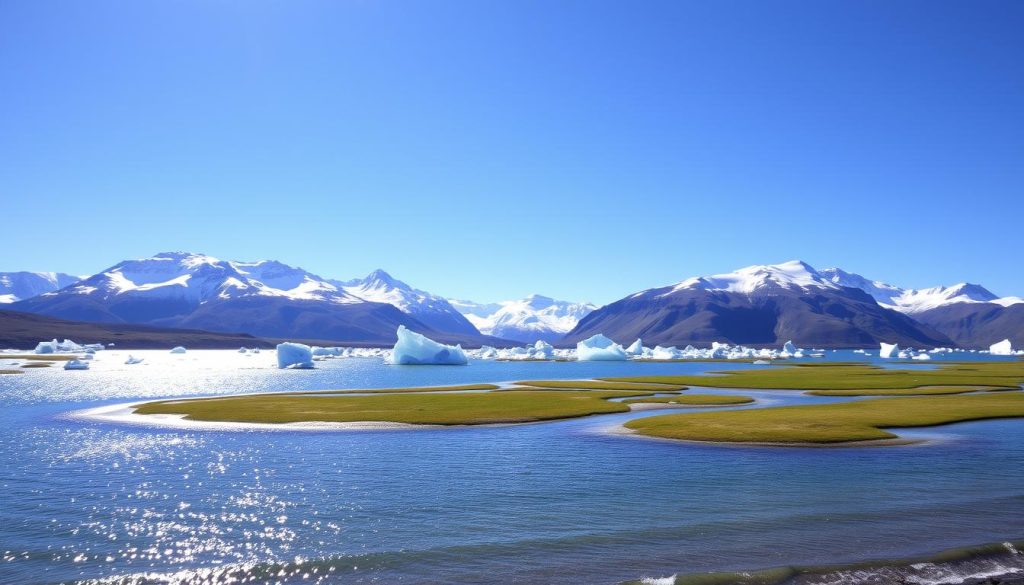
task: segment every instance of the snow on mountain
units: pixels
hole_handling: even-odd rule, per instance
[[[835,289],[839,287],[807,264],[797,259],[774,265],[756,265],[743,268],[730,273],[701,277],[695,277],[682,281],[663,294],[668,295],[684,290],[700,290],[750,294],[782,289],[789,290],[796,290],[813,288],[828,289]],[[645,294],[643,290],[639,295]]]
[[[254,296],[277,297],[298,300],[317,300],[345,304],[362,302],[317,276],[276,262],[231,262],[204,255],[184,252],[166,252],[148,258],[121,262],[68,288],[64,293],[86,295],[99,300],[109,300],[114,297],[178,299],[196,305],[215,299],[230,299]]]
[[[57,272],[23,272],[0,272],[0,304],[7,304],[30,298],[66,287],[79,281],[79,277]]]
[[[803,261],[795,260],[779,264],[750,266],[729,273],[690,278],[674,285],[644,290],[602,307],[587,316],[564,338],[564,342],[579,341],[600,333],[622,343],[639,338],[653,345],[707,344],[715,342],[750,344],[777,344],[789,339],[802,344],[823,347],[858,347],[871,345],[878,340],[892,340],[911,345],[935,346],[950,342],[948,338],[917,323],[908,317],[882,307],[866,292],[837,284]]]
[[[862,276],[844,271],[837,268],[830,268],[819,272],[836,285],[860,289],[872,296],[881,306],[909,314],[915,314],[958,303],[994,303],[1005,307],[1024,302],[1024,299],[1017,297],[999,297],[982,286],[968,283],[962,283],[950,286],[940,286],[923,289],[905,289],[878,281],[873,281]]]
[[[527,342],[542,340],[548,342],[559,341],[567,332],[571,331],[582,318],[597,308],[594,304],[562,301],[535,294],[524,299],[499,303],[482,304],[469,301],[452,301],[453,305],[466,315],[482,333],[505,339]]]
[[[347,281],[331,281],[349,295],[368,301],[389,304],[410,315],[432,328],[442,331],[472,335],[479,335],[477,328],[445,298],[414,288],[379,269],[372,272],[364,278]]]

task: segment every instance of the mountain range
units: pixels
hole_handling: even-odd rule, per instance
[[[674,285],[644,290],[602,307],[533,295],[521,300],[487,303],[450,299],[415,288],[381,270],[352,281],[329,279],[277,261],[225,261],[197,253],[169,252],[138,260],[126,260],[85,278],[56,273],[0,273],[0,303],[11,310],[76,321],[178,328],[264,337],[329,340],[341,343],[393,344],[399,324],[447,343],[508,345],[541,340],[565,346],[600,332],[624,344],[638,337],[649,345],[707,345],[714,341],[756,345],[774,345],[790,339],[799,344],[822,347],[868,347],[883,341],[919,347],[942,346],[983,347],[1007,337],[1016,345],[1024,345],[1024,299],[998,296],[978,284],[965,284],[924,289],[905,289],[835,268],[818,270],[800,261],[743,268],[730,273],[686,279]]]
[[[556,300],[545,296],[534,294],[520,300],[484,304],[461,300],[450,300],[451,304],[467,318],[480,332],[504,339],[530,343],[540,340],[550,343],[558,343],[584,317],[598,307],[589,303],[578,303]]]
[[[639,337],[651,345],[707,344],[714,341],[759,345],[776,345],[790,339],[799,344],[822,347],[868,347],[883,341],[907,346],[928,347],[941,346],[984,347],[1008,337],[1016,345],[1024,344],[1024,301],[1016,297],[998,297],[980,285],[967,284],[918,290],[904,289],[833,268],[818,271],[806,263],[796,260],[780,264],[751,266],[729,273],[688,279],[674,285],[641,291],[588,314],[562,341],[572,343],[600,332],[623,343]]]

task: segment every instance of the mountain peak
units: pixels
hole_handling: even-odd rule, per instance
[[[742,268],[730,273],[690,278],[676,285],[669,293],[685,289],[698,289],[749,294],[780,289],[794,289],[823,288],[834,289],[839,287],[802,260],[791,260],[782,263],[769,265],[754,265]]]

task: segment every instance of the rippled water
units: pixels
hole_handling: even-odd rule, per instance
[[[604,432],[630,418],[661,413],[651,411],[531,425],[398,431],[319,432],[185,431],[96,423],[66,418],[68,412],[97,405],[153,397],[281,390],[380,387],[700,371],[749,366],[712,364],[476,362],[467,367],[393,367],[366,358],[325,362],[313,372],[270,369],[271,353],[248,357],[230,352],[191,352],[184,357],[146,351],[147,365],[123,366],[124,352],[104,352],[87,373],[42,368],[0,378],[0,583],[119,582],[276,582],[383,583],[615,583],[644,576],[907,557],[965,545],[1024,537],[1024,424],[1009,419],[906,432],[944,439],[924,446],[845,449],[786,449],[719,447],[622,437]],[[830,400],[777,391],[756,393],[759,405]]]

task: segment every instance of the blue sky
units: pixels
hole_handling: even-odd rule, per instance
[[[382,267],[418,287],[454,297],[494,300],[536,293],[605,303],[637,290],[752,264],[799,258],[819,267],[834,265],[909,287],[977,281],[1002,294],[1024,294],[1024,33],[1024,3],[1016,1],[685,2],[521,1],[205,1],[50,3],[15,0],[0,3],[0,193],[2,268],[92,273],[117,261],[167,250],[192,250],[230,259],[274,258],[330,277],[349,278]]]

